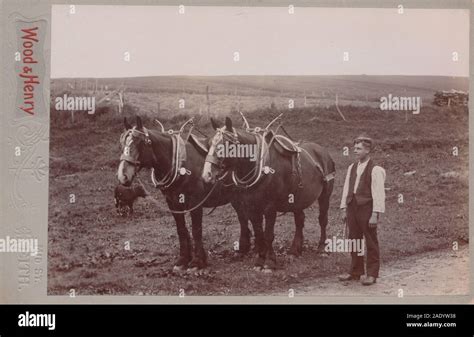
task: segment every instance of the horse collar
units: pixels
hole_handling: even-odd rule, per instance
[[[257,145],[259,158],[253,171],[252,175],[249,179],[245,180],[236,176],[235,171],[232,172],[232,179],[234,183],[237,187],[244,188],[249,188],[256,185],[257,183],[261,181],[262,173],[266,175],[275,173],[275,170],[265,165],[266,162],[269,156],[268,149],[269,151],[269,145],[265,141],[265,135],[259,134],[255,134],[257,141]]]
[[[172,134],[172,156],[171,169],[161,180],[157,180],[155,176],[154,168],[152,168],[151,173],[151,180],[155,187],[164,190],[168,189],[174,184],[178,181],[180,176],[189,175],[191,174],[191,171],[181,166],[185,159],[186,155],[186,151],[185,144],[180,134]]]

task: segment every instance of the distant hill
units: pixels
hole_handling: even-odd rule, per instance
[[[375,76],[359,75],[357,76],[190,76],[166,76],[98,79],[88,78],[77,79],[65,78],[52,80],[52,96],[61,95],[65,90],[75,95],[81,95],[88,87],[88,95],[92,94],[92,89],[97,85],[98,89],[104,89],[105,93],[95,94],[99,97],[122,86],[126,87],[126,102],[136,107],[142,113],[156,113],[158,103],[162,114],[179,112],[200,113],[207,110],[207,87],[209,92],[209,100],[212,106],[210,110],[218,113],[227,112],[238,107],[245,111],[249,111],[274,105],[280,108],[288,107],[289,100],[294,99],[295,107],[314,106],[328,107],[335,104],[337,94],[339,105],[367,106],[378,107],[381,96],[396,96],[421,97],[424,106],[432,104],[435,92],[441,90],[456,90],[469,91],[469,78],[433,76]],[[186,102],[186,110],[178,109],[178,102],[183,97]]]
[[[123,84],[127,87],[127,91],[150,92],[163,92],[172,93],[182,92],[204,94],[208,85],[211,93],[218,94],[235,94],[245,96],[263,95],[268,96],[277,95],[286,95],[325,97],[336,94],[348,99],[363,99],[367,95],[371,98],[377,98],[388,94],[397,95],[418,95],[423,97],[432,96],[436,90],[448,90],[453,89],[467,91],[469,87],[469,78],[433,76],[376,76],[358,75],[356,76],[208,76],[166,76],[98,79],[99,87],[106,84],[109,88],[115,88]],[[79,86],[87,80],[89,89],[95,83],[95,79],[64,79],[52,79],[56,85],[64,86],[68,83]]]

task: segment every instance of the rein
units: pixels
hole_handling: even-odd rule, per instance
[[[208,193],[199,203],[191,208],[183,210],[173,210],[168,207],[169,208],[162,208],[160,203],[148,192],[143,184],[139,178],[137,176],[137,180],[144,190],[148,196],[147,195],[147,199],[151,200],[161,211],[168,212],[168,211],[175,214],[185,214],[189,212],[191,212],[201,207],[208,199],[213,192],[214,190],[220,182],[218,182],[212,186],[211,190]],[[208,215],[212,213],[215,209],[217,207],[214,207],[208,214]]]

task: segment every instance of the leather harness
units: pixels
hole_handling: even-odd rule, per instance
[[[254,134],[256,138],[257,150],[259,160],[257,162],[255,168],[242,178],[237,177],[234,170],[232,173],[232,179],[235,186],[246,189],[254,186],[260,182],[263,176],[262,173],[266,175],[272,174],[276,171],[269,166],[268,167],[269,149],[274,142],[282,148],[282,151],[287,152],[292,161],[292,174],[296,176],[298,183],[298,188],[303,188],[302,180],[301,153],[305,153],[323,176],[323,181],[328,182],[335,178],[335,172],[325,173],[323,168],[319,162],[315,160],[307,150],[300,146],[300,142],[295,142],[282,135],[276,135],[272,130],[256,128],[252,129],[247,128],[247,132]],[[223,139],[226,138],[229,142],[238,143],[238,136],[234,128],[231,132],[222,127],[216,131],[222,134]],[[218,158],[212,154],[208,154],[205,160],[219,167],[220,163]],[[266,136],[270,136],[270,140],[266,141]]]

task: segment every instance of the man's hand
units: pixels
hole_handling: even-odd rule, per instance
[[[344,209],[341,209],[341,215],[343,223],[346,223],[347,219],[347,212],[346,208],[342,208]]]
[[[377,212],[373,212],[369,220],[369,228],[376,228],[377,226],[378,218],[378,214]]]

